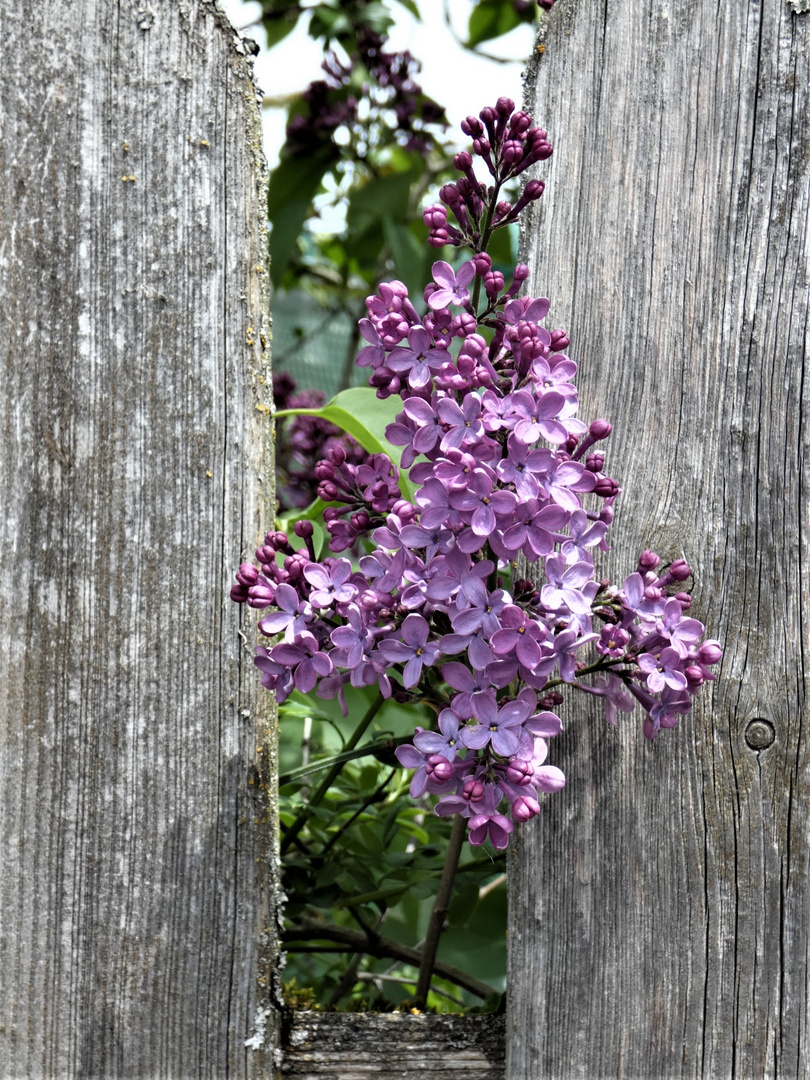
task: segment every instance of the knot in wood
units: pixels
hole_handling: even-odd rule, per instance
[[[747,725],[745,732],[745,739],[748,746],[752,749],[759,751],[767,748],[774,742],[775,736],[775,731],[773,725],[767,720],[760,718],[756,718]]]

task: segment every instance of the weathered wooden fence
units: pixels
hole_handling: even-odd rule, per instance
[[[267,446],[265,169],[250,57],[215,6],[202,0],[85,0],[69,3],[3,4],[3,66],[0,75],[0,424],[0,766],[2,770],[2,857],[0,883],[0,1074],[3,1078],[264,1076],[262,1055],[244,1046],[267,996],[274,907],[271,821],[258,742],[270,748],[250,654],[239,637],[240,614],[227,596],[234,566],[262,533],[265,488],[272,485],[272,457]]]
[[[275,880],[271,721],[251,667],[252,620],[240,639],[240,610],[227,599],[233,569],[267,527],[272,511],[262,153],[248,51],[210,0],[46,0],[38,5],[6,5],[0,98],[0,361],[5,395],[0,440],[0,833],[0,1075],[4,1077],[478,1077],[503,1075],[501,1018],[290,1017],[282,1028],[274,1000]],[[720,679],[694,716],[650,748],[631,724],[610,731],[596,712],[573,714],[555,752],[570,780],[513,851],[507,1078],[803,1077],[808,1071],[809,792],[805,696],[808,593],[807,364],[810,281],[810,17],[802,0],[740,0],[739,4],[557,0],[532,69],[529,107],[556,145],[547,192],[526,241],[535,292],[551,296],[553,321],[570,329],[586,413],[614,420],[613,470],[624,486],[610,568],[627,573],[643,546],[687,557],[697,573],[696,609],[727,648]]]
[[[737,0],[733,3],[609,0],[560,0],[547,20],[530,88],[531,108],[556,145],[547,189],[526,239],[534,291],[551,297],[551,322],[569,328],[587,412],[614,421],[610,468],[622,484],[609,567],[626,575],[645,546],[689,561],[696,573],[696,611],[727,648],[719,680],[680,727],[645,746],[636,722],[609,729],[597,709],[578,708],[554,752],[568,774],[568,788],[553,799],[512,858],[507,1077],[794,1078],[810,1074],[810,1000],[808,996],[810,797],[807,727],[810,488],[807,471],[810,436],[810,16],[785,0]]]

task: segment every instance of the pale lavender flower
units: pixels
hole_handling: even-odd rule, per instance
[[[389,369],[399,374],[407,373],[408,385],[414,389],[419,389],[427,385],[432,371],[436,371],[444,364],[452,361],[452,355],[445,349],[436,349],[431,347],[431,337],[422,325],[410,328],[407,334],[408,348],[398,347],[392,350],[388,357],[386,365]]]
[[[378,648],[383,657],[390,662],[406,664],[402,675],[403,685],[407,688],[417,685],[424,665],[432,666],[440,652],[438,644],[429,641],[430,627],[426,620],[418,614],[409,614],[405,619],[400,630],[401,639],[390,638],[380,641]]]
[[[321,651],[317,640],[310,632],[304,632],[296,636],[292,644],[279,644],[270,651],[270,657],[274,662],[282,664],[294,671],[295,686],[301,693],[307,693],[314,688],[319,678],[330,675],[334,667],[329,656]]]
[[[662,691],[666,685],[675,690],[682,690],[686,688],[687,680],[681,669],[682,656],[675,648],[667,647],[662,650],[659,657],[649,653],[642,654],[638,659],[639,668],[647,675],[646,683],[651,692],[656,693]]]
[[[271,636],[284,630],[286,640],[291,643],[296,635],[304,631],[312,616],[312,607],[307,601],[302,600],[296,590],[286,583],[281,583],[276,590],[275,602],[280,611],[265,616],[259,623],[259,628],[264,635]]]
[[[312,605],[319,608],[329,607],[336,602],[341,603],[353,600],[357,594],[357,587],[348,581],[352,573],[352,566],[349,558],[336,559],[331,567],[324,566],[319,563],[309,562],[304,569],[304,576],[312,587],[309,599]]]
[[[433,277],[438,287],[427,299],[428,304],[431,309],[436,310],[447,307],[451,304],[463,306],[469,303],[470,297],[468,286],[475,276],[475,265],[472,259],[460,266],[459,273],[455,274],[452,268],[448,263],[441,261],[434,263],[432,269]]]

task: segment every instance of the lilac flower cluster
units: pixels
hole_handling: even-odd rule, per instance
[[[293,689],[339,699],[345,712],[344,688],[376,686],[384,698],[426,701],[436,709],[436,731],[417,728],[412,743],[398,749],[400,763],[413,770],[412,796],[439,795],[436,813],[467,818],[470,843],[504,848],[515,825],[539,813],[541,794],[564,786],[563,772],[547,763],[548,741],[563,728],[556,711],[566,686],[603,698],[608,722],[641,704],[645,736],[675,725],[722,655],[718,642],[703,640],[704,625],[688,615],[692,598],[682,586],[692,572],[682,559],[664,566],[656,553],[644,551],[634,571],[618,586],[596,576],[593,552],[606,546],[619,486],[605,471],[604,443],[612,426],[600,418],[587,425],[578,416],[577,363],[566,354],[567,335],[544,327],[549,300],[516,296],[528,270],[518,265],[508,287],[482,250],[455,270],[446,262],[435,263],[421,314],[402,282],[390,281],[369,298],[360,329],[366,343],[358,357],[379,397],[400,396],[403,407],[386,433],[416,489],[413,503],[401,498],[398,467],[383,453],[355,466],[335,447],[317,469],[333,555],[316,559],[311,522],[301,521],[294,528],[305,547],[295,552],[284,534],[270,533],[256,554],[259,565],[242,564],[232,598],[267,611],[258,626],[274,643],[256,650],[263,681],[283,702]],[[503,98],[494,109],[482,110],[481,122],[490,134],[474,150],[500,177],[507,159],[515,169],[524,158],[506,147],[518,141],[530,158],[540,144],[529,119]],[[472,247],[488,233],[498,198],[497,183],[474,218],[456,215]],[[541,567],[540,586],[516,576],[520,557]],[[372,543],[356,564],[339,554],[365,538]]]
[[[333,50],[328,53],[322,65],[326,78],[312,82],[302,94],[303,112],[291,118],[286,131],[288,152],[293,156],[302,156],[323,147],[340,127],[354,128],[360,121],[360,98],[375,105],[381,115],[391,111],[396,119],[396,130],[406,148],[421,153],[428,153],[436,143],[429,129],[433,125],[447,127],[444,109],[424,93],[414,77],[420,71],[420,63],[408,52],[389,52],[384,49],[386,38],[359,23],[350,37],[355,46],[349,57],[349,64],[344,64]],[[357,94],[356,75],[358,64],[367,70],[371,82],[363,86],[359,99]]]

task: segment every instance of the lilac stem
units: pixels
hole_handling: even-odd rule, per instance
[[[467,829],[467,820],[459,815],[455,815],[444,866],[437,894],[431,913],[422,953],[417,986],[414,1001],[417,1008],[424,1009],[426,1002],[435,965],[439,942],[447,913],[461,850]]]

